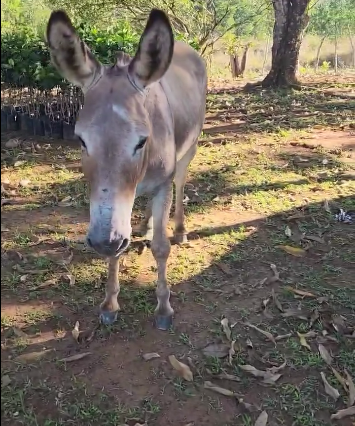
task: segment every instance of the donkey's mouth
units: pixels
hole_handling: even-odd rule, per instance
[[[127,238],[122,238],[109,242],[97,242],[91,238],[87,236],[87,244],[97,253],[102,256],[107,257],[119,257],[128,247],[131,241]]]

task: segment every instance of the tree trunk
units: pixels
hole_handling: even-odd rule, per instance
[[[231,73],[233,79],[236,78],[236,68],[235,55],[230,55],[230,59]]]
[[[316,63],[315,68],[316,72],[318,72],[319,66],[319,62],[321,50],[323,44],[325,40],[326,36],[322,36],[324,37],[322,38],[318,48],[317,51],[316,59]]]
[[[338,73],[338,42],[337,35],[335,35],[334,44],[334,67],[335,73]]]
[[[271,70],[262,82],[262,86],[267,87],[287,87],[299,84],[296,77],[296,73],[300,48],[303,32],[308,24],[309,20],[306,10],[310,0],[272,0],[274,10],[275,20],[273,32],[272,61]]]
[[[242,57],[240,70],[241,74],[242,77],[245,71],[247,58],[247,54],[249,49],[249,45],[246,45],[244,49]]]
[[[269,50],[270,36],[268,33],[267,39],[266,50],[265,50],[263,62],[261,74],[263,77],[265,68],[268,52]]]
[[[352,67],[355,68],[355,47],[354,42],[350,28],[351,27],[348,27],[349,37],[350,42],[352,50]]]
[[[241,77],[242,75],[241,67],[240,66],[238,54],[236,54],[235,57],[235,65],[236,73],[236,77]]]

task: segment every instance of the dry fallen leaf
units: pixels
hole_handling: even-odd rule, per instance
[[[14,359],[15,362],[23,363],[24,364],[39,361],[43,356],[52,351],[53,350],[49,349],[48,350],[33,352],[25,353],[20,355],[15,358]]]
[[[287,245],[279,245],[275,247],[283,250],[287,253],[293,255],[291,256],[300,257],[304,257],[306,253],[306,252],[304,249]]]
[[[247,411],[251,413],[255,412],[260,410],[260,408],[252,404],[245,402],[243,398],[238,398],[238,403]]]
[[[308,240],[309,240],[321,243],[321,244],[325,244],[325,240],[323,238],[316,236],[311,235],[307,235],[304,237]]]
[[[225,344],[210,344],[202,350],[203,354],[206,356],[221,358],[225,358],[229,353],[229,346]]]
[[[74,328],[72,331],[72,335],[75,341],[78,342],[80,332],[79,329],[79,321],[76,321]]]
[[[292,232],[289,226],[287,224],[285,230],[285,234],[287,237],[291,237],[292,233]]]
[[[8,386],[11,382],[11,379],[9,375],[3,375],[1,378],[1,388]]]
[[[334,375],[337,379],[340,384],[341,384],[345,391],[346,392],[348,392],[348,389],[345,378],[343,378],[339,372],[334,368],[331,366],[332,371]]]
[[[70,274],[64,274],[63,273],[62,278],[68,281],[70,286],[74,286],[75,284],[75,279],[74,275]]]
[[[225,372],[223,372],[215,376],[212,377],[214,378],[223,380],[227,380],[239,382],[240,380],[241,379],[237,376],[229,374]]]
[[[320,315],[318,309],[314,309],[310,317],[310,327],[312,327],[315,322],[320,318]]]
[[[274,374],[285,368],[287,364],[285,360],[285,362],[279,366],[274,366],[266,369],[271,373]]]
[[[173,355],[168,356],[170,362],[174,369],[178,371],[179,374],[187,381],[193,381],[193,374],[190,368],[185,364],[177,360],[175,356]]]
[[[351,406],[353,407],[348,407],[348,408],[337,411],[337,413],[331,415],[331,419],[334,420],[338,420],[342,419],[346,417],[355,415],[355,406]]]
[[[268,415],[266,411],[262,411],[264,412],[261,412],[256,421],[254,426],[266,426],[267,424],[268,419]]]
[[[355,401],[355,386],[351,376],[348,372],[347,370],[344,370],[345,373],[348,386],[348,391],[349,395],[348,402],[348,407],[354,405]]]
[[[222,271],[223,272],[227,275],[232,276],[233,274],[233,272],[229,266],[229,265],[222,262],[218,262],[220,263],[216,263],[216,267],[217,265]]]
[[[205,381],[207,382],[204,382],[204,388],[207,389],[211,390],[218,393],[226,396],[230,396],[234,397],[235,395],[235,393],[227,389],[215,385],[209,381]]]
[[[230,339],[231,341],[231,330],[229,326],[229,322],[227,318],[223,318],[221,321],[222,328],[224,333],[229,341]]]
[[[279,341],[290,337],[292,336],[292,333],[290,333],[283,335],[279,335],[275,337],[275,341]]]
[[[298,338],[299,336],[300,344],[304,347],[305,347],[310,350],[311,350],[311,348],[306,340],[306,338],[305,334],[300,334],[302,333],[297,332]]]
[[[322,371],[320,374],[323,382],[326,394],[330,396],[334,399],[337,400],[340,396],[340,395],[339,391],[330,385],[326,378],[324,373]]]
[[[5,147],[10,149],[18,147],[20,144],[20,140],[15,138],[11,139],[10,139],[5,143]]]
[[[294,289],[293,287],[288,286],[284,288],[288,289],[287,290],[293,293],[303,297],[317,297],[317,296],[310,292],[298,289]]]
[[[25,283],[27,280],[28,276],[26,273],[24,276],[23,274],[20,278],[20,282]]]
[[[331,365],[332,361],[332,358],[327,349],[321,344],[319,344],[318,347],[319,352],[322,359],[329,365]]]
[[[28,339],[28,335],[23,331],[19,328],[15,327],[12,327],[13,332],[15,336],[20,338],[27,339]]]
[[[280,315],[285,318],[293,317],[298,318],[303,320],[308,321],[309,313],[309,312],[303,310],[295,309],[294,309],[290,308],[292,309],[287,309]]]
[[[284,312],[284,310],[279,300],[278,299],[274,289],[272,289],[272,297],[274,302],[276,306],[280,312]]]
[[[248,365],[239,365],[239,368],[251,374],[256,377],[260,377],[264,379],[263,382],[269,384],[273,384],[283,375],[281,374],[273,374],[272,372],[268,371],[264,371],[256,369],[254,366]]]
[[[63,362],[70,362],[74,361],[79,360],[91,354],[91,352],[82,352],[84,353],[79,353],[72,356],[67,357],[60,360],[58,361]]]
[[[252,324],[248,322],[246,322],[245,325],[246,325],[251,328],[252,328],[262,334],[275,344],[276,344],[276,342],[274,336],[269,332],[263,330]]]
[[[325,211],[329,213],[331,213],[331,209],[330,209],[328,200],[325,199],[324,202],[323,206]]]
[[[229,364],[232,365],[233,356],[235,355],[235,351],[234,346],[236,341],[233,340],[231,343],[228,356],[229,358]]]
[[[157,353],[145,353],[147,354],[143,354],[143,356],[142,356],[145,361],[152,360],[150,359],[160,358],[160,355]]]

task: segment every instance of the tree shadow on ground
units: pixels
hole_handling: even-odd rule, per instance
[[[234,224],[216,227],[209,227],[190,230],[189,241],[197,240],[201,242],[207,237],[230,234],[240,229],[251,229],[249,237],[231,245],[227,252],[213,260],[211,265],[201,271],[198,275],[190,277],[186,280],[173,286],[179,292],[192,293],[197,282],[208,289],[215,287],[218,291],[223,283],[226,288],[242,285],[246,277],[255,283],[242,289],[243,293],[259,289],[263,286],[257,277],[270,274],[268,266],[271,263],[280,263],[281,270],[286,266],[281,263],[300,263],[302,270],[300,277],[322,264],[328,266],[334,261],[335,266],[341,265],[341,270],[350,272],[352,268],[351,262],[341,261],[341,254],[353,254],[352,239],[351,235],[355,234],[354,225],[344,224],[335,220],[334,216],[338,209],[353,210],[355,206],[353,197],[341,197],[328,201],[331,208],[331,214],[325,211],[323,203],[312,203],[260,219],[238,222]],[[87,288],[77,291],[68,284],[49,290],[42,288],[37,289],[31,284],[27,290],[25,284],[21,284],[20,288],[8,289],[5,285],[2,289],[3,296],[2,305],[5,311],[7,307],[23,304],[36,307],[50,303],[50,307],[52,320],[36,321],[24,328],[25,332],[38,328],[42,331],[53,331],[53,321],[62,321],[61,325],[68,324],[68,315],[76,314],[91,316],[97,311],[98,307],[93,301],[101,300],[103,293],[102,288]],[[307,233],[313,233],[317,232],[326,236],[326,243],[317,243],[320,237],[306,248],[307,255],[301,260],[285,254],[272,245],[295,244],[293,241],[289,242],[283,231],[287,224],[303,221],[308,222]],[[124,298],[130,299],[129,293],[136,290],[144,292],[153,302],[155,299],[154,287],[149,286],[148,290],[134,282],[122,280],[126,286]],[[85,255],[81,254],[79,261],[89,264],[98,256],[89,253]],[[76,297],[80,298],[75,303],[84,303],[81,309],[75,311],[69,301]],[[345,273],[342,283],[351,286],[351,280],[347,283],[346,279],[351,276]],[[135,308],[133,312],[123,312],[123,315],[136,315]],[[182,304],[181,300],[173,298],[173,303]],[[90,291],[90,296],[87,300],[82,296]],[[349,307],[354,311],[355,304],[349,303]],[[220,267],[221,263],[229,266],[225,269]],[[25,274],[27,265],[22,266]]]
[[[236,322],[234,331],[240,341],[250,337],[243,328],[243,321],[251,316],[259,324],[262,303],[272,290],[278,291],[287,284],[326,297],[323,307],[335,309],[338,314],[354,315],[355,297],[352,286],[352,265],[349,259],[354,254],[351,242],[355,236],[354,226],[336,222],[333,216],[338,207],[355,209],[353,197],[344,197],[328,201],[333,213],[326,212],[322,203],[311,203],[289,211],[285,211],[256,220],[245,220],[225,226],[194,229],[190,236],[198,238],[199,246],[185,249],[193,262],[196,251],[201,250],[208,237],[233,235],[241,231],[250,230],[244,239],[232,241],[227,251],[211,260],[210,264],[197,273],[177,283],[173,288],[172,304],[176,313],[173,333],[159,332],[153,328],[151,319],[155,304],[154,286],[143,287],[123,278],[121,303],[122,311],[118,323],[112,327],[102,327],[97,325],[97,309],[103,295],[103,289],[87,286],[80,290],[68,285],[51,291],[27,289],[25,282],[11,292],[3,286],[2,291],[2,310],[16,312],[21,317],[21,307],[32,306],[33,311],[21,328],[26,335],[14,336],[11,323],[2,317],[2,357],[15,385],[21,385],[27,364],[26,377],[35,383],[50,371],[55,377],[59,374],[62,381],[67,382],[72,374],[83,375],[91,382],[93,372],[106,360],[113,358],[122,365],[123,370],[128,369],[127,343],[134,354],[145,349],[146,341],[159,341],[159,354],[163,357],[183,351],[181,339],[192,338],[189,353],[198,366],[201,358],[200,349],[206,345],[206,338],[210,342],[220,342],[219,320],[224,316]],[[305,247],[306,253],[304,257],[294,258],[277,247],[283,244],[297,245],[285,236],[285,226],[296,223],[308,234],[317,235],[325,239],[324,243],[315,241]],[[76,355],[89,351],[88,357],[68,368],[58,361],[68,356]],[[271,331],[286,324],[276,316],[263,318]],[[76,321],[80,321],[80,328],[84,332],[78,345],[72,335],[72,329]],[[276,264],[282,282],[273,281],[269,264]],[[292,305],[301,303],[310,309],[320,304],[313,299],[305,300],[300,299]],[[266,342],[260,342],[255,334],[252,341],[260,345],[264,354],[271,350]],[[209,378],[205,371],[199,370],[202,375],[196,378],[197,383]],[[47,308],[47,315],[38,314],[42,304]],[[41,410],[32,404],[32,408],[41,420]],[[55,408],[51,415],[61,418],[63,414]],[[290,360],[296,351],[294,347],[287,355]],[[38,392],[34,388],[31,402]],[[153,414],[154,419],[162,415],[158,412]],[[293,325],[292,320],[287,320],[288,326]],[[253,391],[254,387],[248,384],[249,391]],[[210,359],[210,368],[216,368]],[[211,322],[214,335],[210,335]],[[307,375],[313,373],[308,366]],[[22,361],[27,354],[29,361]],[[261,393],[269,392],[266,387]],[[296,219],[288,219],[296,214]],[[146,379],[143,373],[141,381]],[[120,399],[125,397],[120,392]],[[36,368],[40,362],[41,369]]]
[[[210,136],[221,133],[226,134],[230,133],[241,134],[262,133],[267,132],[274,133],[276,128],[280,131],[299,130],[309,130],[316,124],[320,124],[325,127],[339,124],[339,122],[351,119],[351,110],[355,103],[355,99],[344,100],[344,94],[336,93],[331,94],[313,90],[289,91],[282,90],[278,91],[263,90],[247,93],[240,91],[224,91],[217,94],[210,94],[208,98],[209,113],[206,119],[206,124],[203,130],[204,134]]]

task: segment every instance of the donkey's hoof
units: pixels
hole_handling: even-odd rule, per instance
[[[169,330],[172,326],[173,322],[173,315],[156,315],[155,318],[155,325],[158,330],[162,330],[165,331]]]
[[[118,315],[118,311],[108,312],[110,311],[101,311],[99,316],[99,320],[101,324],[107,325],[111,325],[115,323],[117,321]]]
[[[175,234],[174,237],[175,242],[178,244],[184,244],[188,243],[188,239],[187,234]]]

